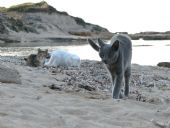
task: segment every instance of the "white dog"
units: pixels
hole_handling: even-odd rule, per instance
[[[63,66],[66,67],[80,67],[80,57],[74,54],[70,53],[66,51],[61,50],[58,50],[51,52],[50,55],[51,53],[49,61],[45,62],[44,66],[51,67]]]

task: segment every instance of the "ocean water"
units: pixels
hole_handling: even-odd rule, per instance
[[[132,41],[133,44],[132,63],[143,65],[157,65],[158,62],[169,61],[170,63],[170,40],[164,40],[158,41],[160,40],[154,41],[135,40]],[[100,59],[98,54],[99,53],[92,49],[90,45],[86,44],[87,45],[81,45],[63,46],[53,46],[49,45],[47,46],[29,47],[13,47],[15,46],[9,47],[11,46],[0,47],[0,55],[3,56],[26,56],[33,53],[36,53],[38,48],[47,49],[50,51],[60,49],[68,51],[77,55],[82,59],[96,60],[100,60]]]

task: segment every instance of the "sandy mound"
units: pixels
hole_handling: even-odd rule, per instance
[[[72,68],[67,69],[62,67],[56,68],[50,68],[48,69],[39,67],[35,68],[25,66],[23,60],[20,58],[11,59],[7,61],[9,58],[5,57],[1,57],[1,63],[14,68],[17,69],[21,76],[22,84],[14,84],[0,83],[0,98],[1,102],[0,113],[0,127],[5,128],[28,128],[32,127],[37,128],[90,128],[138,128],[146,127],[153,128],[157,127],[164,128],[168,128],[170,125],[170,92],[169,94],[170,86],[170,69],[157,67],[133,65],[130,92],[130,96],[128,99],[120,100],[113,100],[111,97],[111,84],[106,70],[101,62],[91,61],[82,61],[80,69]]]

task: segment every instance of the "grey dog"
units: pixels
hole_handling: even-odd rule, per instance
[[[112,37],[111,40],[110,44],[108,44],[104,43],[101,39],[98,39],[98,44],[96,44],[93,40],[89,39],[88,40],[89,44],[93,47],[92,48],[99,52],[99,55],[102,61],[106,66],[111,75],[112,81],[112,97],[115,99],[122,98],[123,96],[122,92],[121,94],[121,90],[123,83],[125,83],[125,85],[124,94],[127,98],[129,94],[129,82],[131,74],[131,67],[132,49],[132,43],[130,38],[126,35],[119,34]],[[126,81],[123,82],[123,79],[124,80]]]

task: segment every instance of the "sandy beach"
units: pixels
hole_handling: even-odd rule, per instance
[[[48,68],[50,69],[39,67],[35,68],[26,66],[22,57],[5,57],[1,56],[0,58],[1,66],[5,65],[6,67],[17,70],[19,74],[21,83],[17,84],[15,82],[11,83],[0,82],[0,98],[1,102],[0,113],[0,127],[3,128],[57,128],[127,128],[169,128],[170,126],[170,73],[170,69],[150,66],[142,66],[133,64],[132,69],[132,74],[130,90],[130,95],[128,99],[113,100],[111,97],[111,85],[109,75],[101,62],[97,61],[82,60],[80,68],[67,68],[62,67],[56,68]]]
[[[37,51],[38,47],[48,46],[49,51],[56,50],[54,46],[80,45],[87,44],[87,38],[95,39],[99,38],[108,40],[115,34],[120,33],[128,34],[127,32],[116,32],[116,29],[112,26],[108,29],[114,28],[115,33],[110,32],[106,28],[93,24],[87,22],[81,18],[72,16],[65,12],[60,12],[43,0],[41,3],[29,3],[7,8],[3,7],[0,8],[0,96],[0,128],[170,128],[170,68],[166,68],[154,66],[145,66],[134,64],[132,66],[132,76],[130,82],[130,93],[128,98],[120,99],[112,99],[111,92],[111,84],[110,77],[104,65],[99,61],[94,61],[93,56],[93,52],[89,54],[92,60],[82,60],[79,68],[68,68],[60,67],[56,68],[36,67],[30,67],[25,64],[24,57]],[[129,35],[133,40],[141,39],[135,45],[136,49],[133,53],[140,62],[144,60],[140,53],[146,57],[145,61],[154,60],[154,58],[160,58],[166,61],[161,55],[169,57],[169,42],[159,42],[160,38],[164,40],[170,38],[170,32],[151,32],[134,33]],[[162,45],[154,46],[155,42],[150,45],[146,41],[144,45],[142,39],[151,40],[156,40]],[[115,22],[117,21],[121,24],[120,19],[115,21],[115,15],[113,24],[119,25]],[[124,17],[134,13],[130,13],[125,16],[124,12],[119,16]],[[126,22],[122,19],[121,29]],[[143,45],[150,46],[140,50]],[[98,13],[103,20],[103,14]],[[138,22],[132,22],[133,27]],[[162,46],[164,52],[159,52]],[[79,48],[72,51],[82,50],[79,46]],[[152,58],[147,58],[149,53]],[[156,59],[154,63],[156,65],[158,61]],[[156,52],[150,53],[155,49]],[[165,25],[166,30],[169,29]],[[16,47],[11,51],[12,47]],[[140,18],[143,17],[139,14]],[[106,21],[111,21],[107,19]]]

